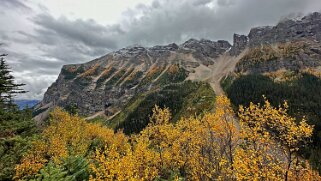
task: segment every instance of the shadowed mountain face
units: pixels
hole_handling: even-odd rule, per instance
[[[81,115],[94,117],[99,115],[103,115],[110,119],[124,115],[118,121],[128,119],[128,113],[124,114],[123,110],[136,111],[143,99],[136,102],[138,96],[151,99],[150,94],[163,91],[176,91],[182,88],[177,86],[188,86],[183,82],[187,80],[208,82],[217,91],[220,79],[233,71],[240,73],[260,73],[277,71],[281,69],[287,69],[294,70],[311,68],[318,72],[321,62],[321,17],[321,13],[314,13],[299,20],[284,20],[274,27],[259,27],[251,29],[248,36],[235,34],[233,45],[224,40],[216,41],[191,39],[180,45],[172,44],[147,48],[138,46],[124,48],[84,64],[67,65],[63,67],[57,80],[48,89],[41,103],[37,108],[39,114],[37,119],[42,119],[44,113],[54,106],[65,107],[74,103],[78,108]],[[181,97],[182,101],[174,103],[181,106],[172,106],[178,114],[186,102],[185,97]],[[162,97],[155,97],[156,100],[149,102],[150,105],[158,103],[162,100],[168,99],[170,94],[164,93]],[[186,98],[197,90],[190,88],[191,92],[186,92]],[[194,100],[198,103],[203,101]]]

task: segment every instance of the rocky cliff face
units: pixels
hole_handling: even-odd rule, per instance
[[[302,39],[298,40],[295,40],[284,43],[278,43],[271,45],[267,44],[249,49],[236,65],[235,71],[239,73],[262,73],[273,72],[284,69],[282,70],[298,71],[308,69],[313,69],[318,70],[321,66],[321,44],[317,42],[306,39]]]
[[[282,21],[275,26],[270,26],[253,28],[247,36],[234,34],[234,41],[232,46],[225,40],[216,41],[191,39],[180,45],[172,44],[161,46],[147,47],[136,46],[124,48],[84,64],[64,65],[57,80],[49,87],[37,109],[39,113],[44,112],[48,107],[59,106],[66,107],[67,105],[74,104],[78,107],[81,115],[105,115],[111,118],[119,113],[134,97],[143,93],[157,91],[167,86],[179,84],[185,81],[188,76],[193,73],[198,73],[204,77],[208,74],[209,78],[202,79],[202,81],[209,80],[214,71],[219,71],[217,64],[223,65],[221,61],[225,61],[232,60],[233,57],[241,57],[237,59],[238,63],[225,64],[236,66],[235,71],[239,73],[252,72],[260,73],[267,72],[276,71],[280,69],[289,69],[294,70],[311,67],[314,68],[321,66],[321,13],[314,13],[297,20],[288,19]],[[215,73],[220,77],[225,76]]]
[[[233,45],[230,52],[230,55],[235,56],[239,55],[248,45],[249,38],[248,37],[244,35],[234,34],[233,37]]]
[[[263,43],[266,44],[270,44],[280,42],[287,42],[296,39],[303,38],[320,41],[321,29],[321,13],[313,13],[307,16],[306,16],[301,19],[287,19],[283,20],[275,26],[271,26],[261,27],[251,29],[251,30],[248,36],[249,38],[249,45],[252,47],[259,45]]]
[[[259,46],[263,44],[268,44],[283,43],[303,38],[311,40],[321,42],[321,13],[316,12],[299,19],[285,19],[281,21],[275,26],[265,26],[252,28],[247,36],[243,35],[234,34],[233,40],[234,42],[232,50],[230,55],[236,55],[238,54],[247,47],[255,47]]]
[[[234,35],[234,43],[231,54],[237,54],[247,47],[249,49],[241,59],[236,66],[236,72],[260,73],[276,71],[281,69],[294,70],[298,70],[310,68],[317,69],[321,66],[321,56],[320,52],[321,48],[320,43],[321,39],[321,13],[316,12],[299,19],[284,19],[275,26],[268,26],[252,28],[247,36]],[[246,46],[243,45],[247,42]]]

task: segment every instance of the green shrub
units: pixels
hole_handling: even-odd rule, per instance
[[[80,181],[89,180],[89,170],[88,163],[85,158],[78,156],[71,156],[64,159],[62,160],[62,164],[60,165],[50,162],[43,168],[41,169],[37,175],[35,180],[54,181]]]
[[[12,179],[15,174],[15,167],[19,162],[22,157],[27,151],[30,148],[31,144],[31,139],[29,138],[24,138],[20,136],[13,136],[15,137],[5,138],[1,138],[0,141],[0,180],[12,180]]]

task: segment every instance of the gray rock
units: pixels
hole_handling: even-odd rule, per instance
[[[234,34],[233,37],[233,45],[229,53],[231,54],[229,55],[235,56],[239,55],[248,45],[248,37],[244,35],[242,35]]]
[[[316,12],[299,19],[285,19],[280,22],[275,26],[268,26],[262,27],[252,28],[248,36],[249,38],[249,45],[252,47],[257,46],[261,44],[270,44],[280,42],[286,42],[302,38],[306,38],[319,41],[320,40],[321,26],[321,13]]]

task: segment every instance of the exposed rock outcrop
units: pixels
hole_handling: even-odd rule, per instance
[[[234,43],[231,50],[231,55],[237,55],[248,46],[251,47],[256,47],[265,44],[283,43],[304,38],[307,39],[319,42],[321,41],[321,13],[316,12],[299,19],[284,19],[275,26],[265,26],[252,28],[247,36],[243,35],[234,34],[233,39]]]
[[[236,66],[235,71],[239,73],[258,73],[273,72],[278,70],[283,69],[294,71],[298,71],[303,69],[312,68],[316,68],[321,66],[321,44],[307,39],[302,39],[283,43],[278,43],[271,45],[268,44],[253,48],[246,52]]]
[[[249,45],[252,47],[257,46],[263,43],[266,44],[271,44],[279,42],[286,42],[298,39],[303,38],[320,41],[321,25],[321,14],[316,12],[311,14],[300,19],[285,19],[280,22],[275,26],[271,26],[261,27],[251,29],[251,30],[248,36],[249,38]]]
[[[248,41],[249,41],[247,36],[243,35],[235,34],[233,36],[233,45],[230,51],[230,55],[235,56],[239,55],[248,45]]]

